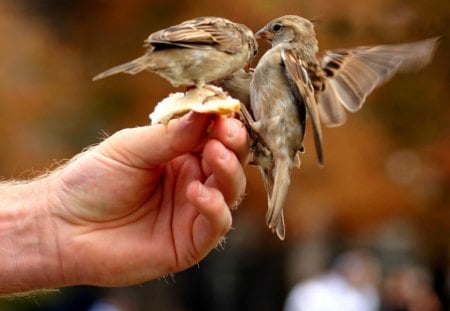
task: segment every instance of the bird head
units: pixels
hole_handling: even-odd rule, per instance
[[[314,24],[310,20],[294,15],[287,15],[275,19],[270,22],[255,34],[256,38],[267,40],[273,46],[283,43],[300,43],[317,45],[317,41],[315,37]]]
[[[240,24],[242,30],[243,36],[243,40],[247,45],[248,43],[249,53],[249,57],[246,65],[244,68],[246,72],[248,72],[251,66],[252,62],[256,56],[258,52],[258,44],[255,38],[255,36],[252,30],[246,26],[242,24]]]

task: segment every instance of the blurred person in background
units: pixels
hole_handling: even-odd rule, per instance
[[[379,304],[379,299],[377,288],[381,274],[380,266],[378,261],[374,256],[364,251],[357,250],[344,253],[335,260],[330,270],[322,275],[300,283],[293,288],[289,294],[283,311],[373,311],[378,310]]]
[[[381,309],[383,311],[438,311],[443,310],[438,297],[433,289],[432,282],[432,278],[430,273],[426,268],[415,265],[407,265],[396,269],[388,273],[383,283],[383,292],[382,299],[383,301]]]

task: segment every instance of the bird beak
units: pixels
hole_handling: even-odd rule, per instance
[[[243,68],[243,69],[246,73],[250,73],[254,70],[251,68],[251,63],[247,63]]]
[[[255,35],[256,39],[263,39],[269,41],[271,41],[272,37],[272,33],[268,31],[264,28],[260,29]]]

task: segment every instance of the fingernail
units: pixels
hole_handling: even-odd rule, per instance
[[[180,121],[186,124],[188,124],[192,122],[194,118],[192,117],[194,117],[194,113],[191,111],[189,112],[185,115],[182,117]]]
[[[198,185],[199,189],[199,198],[204,199],[204,200],[209,198],[210,194],[208,190],[201,182],[198,182],[199,186]]]
[[[228,119],[228,137],[232,139],[233,138],[237,136],[237,132],[239,131],[239,127],[237,125],[235,121],[230,119],[229,121]]]
[[[228,160],[230,157],[230,152],[223,146],[221,146],[221,148],[219,158],[222,160]]]
[[[181,132],[185,131],[192,125],[193,121],[193,115],[195,115],[191,112],[190,112],[173,122],[177,122],[175,124],[176,127],[175,127],[177,131],[181,131]]]

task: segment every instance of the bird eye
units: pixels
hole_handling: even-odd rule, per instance
[[[275,32],[277,32],[281,31],[283,27],[280,23],[277,23],[272,26],[272,30]]]

